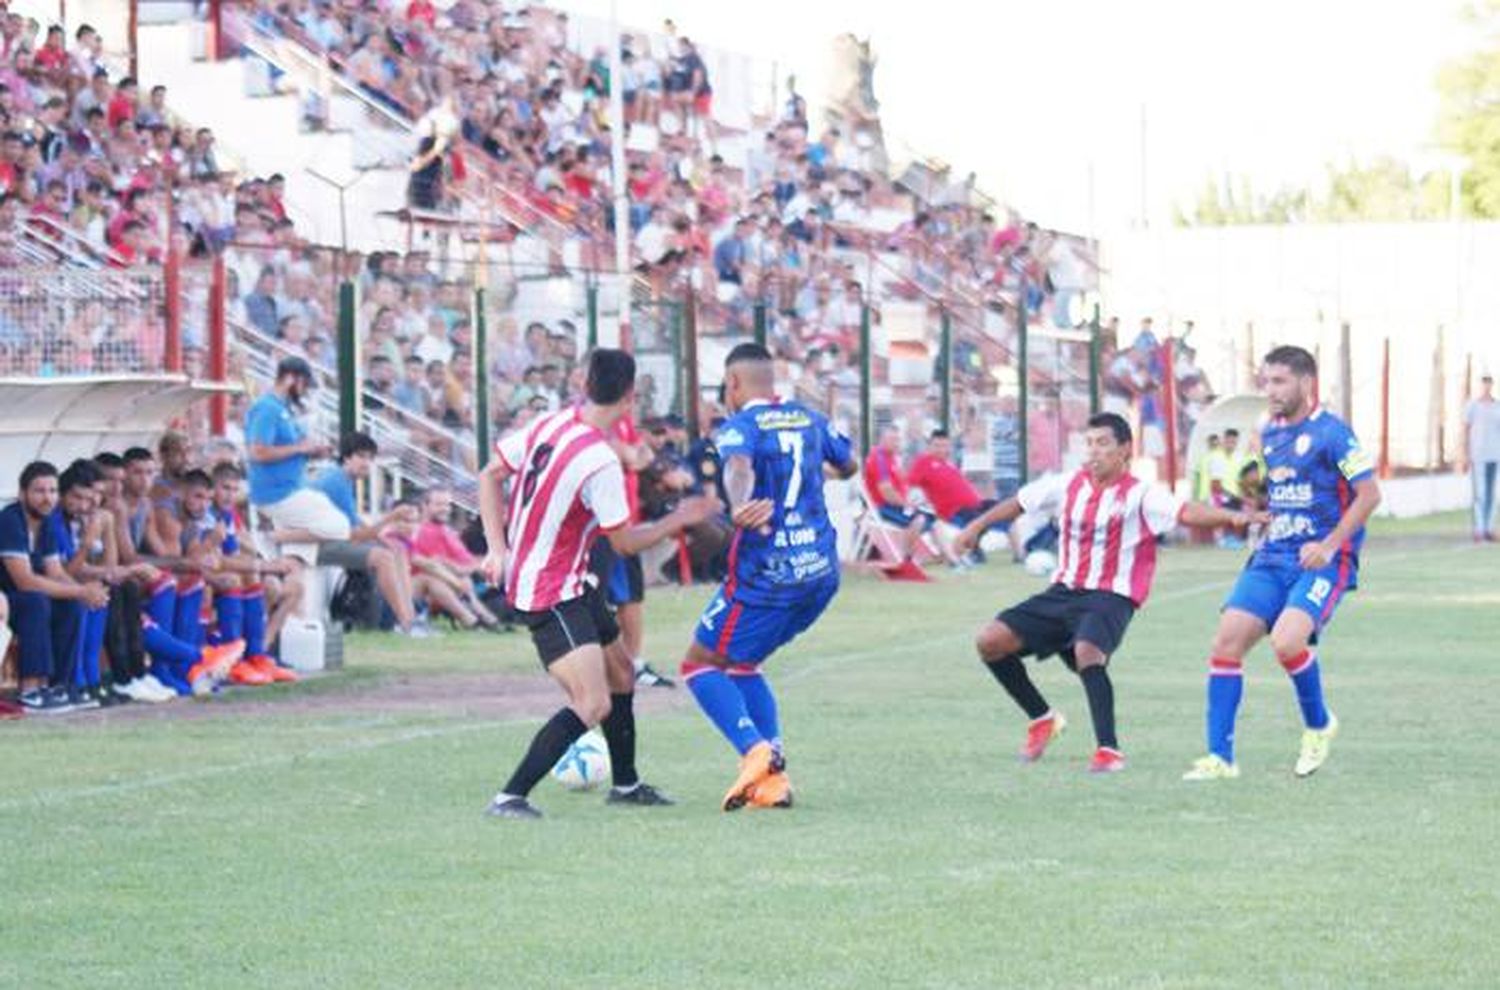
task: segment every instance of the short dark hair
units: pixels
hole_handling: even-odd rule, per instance
[[[61,494],[76,488],[83,488],[90,487],[99,481],[101,477],[98,470],[91,461],[83,460],[76,460],[62,473],[59,479],[59,490]]]
[[[1313,377],[1317,375],[1317,363],[1313,355],[1305,349],[1294,345],[1283,345],[1275,348],[1265,355],[1263,363],[1267,365],[1278,365],[1288,369],[1298,376]]]
[[[930,440],[947,439],[950,437],[949,431],[944,428],[938,428],[931,431],[929,438]]]
[[[1118,444],[1125,445],[1132,443],[1133,436],[1130,426],[1124,418],[1117,413],[1103,412],[1091,416],[1086,425],[1091,429],[1101,428],[1110,430]]]
[[[1234,428],[1229,428],[1224,431],[1223,436],[1226,438],[1237,438],[1240,436],[1240,432]]]
[[[727,356],[725,364],[727,368],[739,363],[750,362],[769,362],[773,360],[772,354],[764,345],[753,342],[746,342],[735,346]]]
[[[209,488],[213,487],[213,481],[207,473],[200,469],[195,469],[185,472],[181,479],[181,485],[184,489],[197,488]]]
[[[367,454],[373,457],[378,453],[378,446],[375,440],[368,434],[361,431],[352,431],[341,437],[339,444],[338,458],[340,462],[359,454]]]
[[[155,460],[155,456],[149,449],[139,446],[135,446],[125,450],[122,456],[123,463],[127,466],[134,462]]]
[[[240,480],[244,479],[244,473],[236,464],[228,462],[221,462],[213,468],[212,477],[215,484],[228,480]]]
[[[114,469],[123,469],[125,465],[124,461],[120,455],[108,451],[97,454],[94,458],[94,463],[101,468]]]
[[[52,463],[45,461],[35,461],[26,465],[21,472],[19,480],[19,488],[22,493],[36,480],[49,477],[57,478],[58,470]]]
[[[590,355],[587,373],[586,392],[588,399],[596,405],[612,405],[623,399],[634,388],[636,373],[636,364],[633,356],[622,350],[607,348],[598,348]]]

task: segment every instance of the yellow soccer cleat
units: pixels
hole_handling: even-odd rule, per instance
[[[1182,780],[1192,782],[1231,779],[1237,779],[1240,775],[1239,768],[1234,764],[1224,760],[1216,754],[1209,754],[1196,760],[1188,771],[1182,775]]]
[[[1295,776],[1302,778],[1308,777],[1318,770],[1327,760],[1331,743],[1340,726],[1337,719],[1330,710],[1328,724],[1323,729],[1306,729],[1302,736],[1299,756],[1294,769]]]

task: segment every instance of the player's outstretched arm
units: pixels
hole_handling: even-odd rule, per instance
[[[992,507],[969,523],[954,540],[953,551],[957,556],[962,556],[972,551],[984,533],[990,526],[1018,518],[1024,511],[1018,498],[1012,497]]]
[[[1315,570],[1328,566],[1340,548],[1359,530],[1364,526],[1382,500],[1378,484],[1373,477],[1366,477],[1353,483],[1355,498],[1343,514],[1337,526],[1323,541],[1305,543],[1300,550],[1300,562],[1304,569]]]
[[[722,510],[722,505],[716,496],[704,495],[683,499],[673,511],[666,516],[650,523],[614,529],[605,533],[613,549],[621,555],[637,554],[677,534],[710,518]]]
[[[1242,528],[1254,523],[1265,524],[1270,522],[1270,514],[1266,512],[1258,512],[1250,513],[1222,508],[1199,502],[1188,502],[1183,505],[1178,517],[1179,525],[1194,528],[1207,528],[1214,529],[1224,527]]]
[[[478,489],[478,500],[481,520],[488,550],[480,568],[491,585],[498,585],[502,581],[506,551],[505,536],[506,521],[502,495],[504,481],[511,474],[502,457],[495,457],[480,473]]]

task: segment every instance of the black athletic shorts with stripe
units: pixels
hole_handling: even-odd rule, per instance
[[[592,644],[608,646],[620,636],[619,627],[600,590],[590,583],[582,596],[562,602],[544,611],[516,611],[516,620],[529,629],[544,669],[560,658],[582,646]]]
[[[1011,629],[1023,643],[1022,656],[1032,655],[1042,660],[1054,654],[1060,655],[1070,668],[1075,667],[1074,646],[1079,639],[1091,643],[1108,657],[1116,652],[1135,613],[1135,605],[1129,598],[1107,591],[1074,589],[1057,582],[1043,592],[997,614],[997,619]]]

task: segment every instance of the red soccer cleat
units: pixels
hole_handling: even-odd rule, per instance
[[[1126,763],[1124,755],[1119,750],[1107,747],[1099,747],[1091,758],[1088,769],[1090,773],[1112,773],[1119,772],[1125,769]]]
[[[273,683],[270,676],[247,661],[240,661],[230,668],[227,679],[231,684],[251,686],[261,686]]]
[[[290,669],[281,666],[269,656],[264,654],[260,654],[247,658],[244,662],[269,677],[272,682],[287,683],[299,681],[298,675]]]
[[[1066,726],[1066,720],[1060,712],[1052,711],[1030,723],[1025,743],[1019,753],[1020,762],[1030,763],[1039,760],[1051,742],[1062,733]]]

